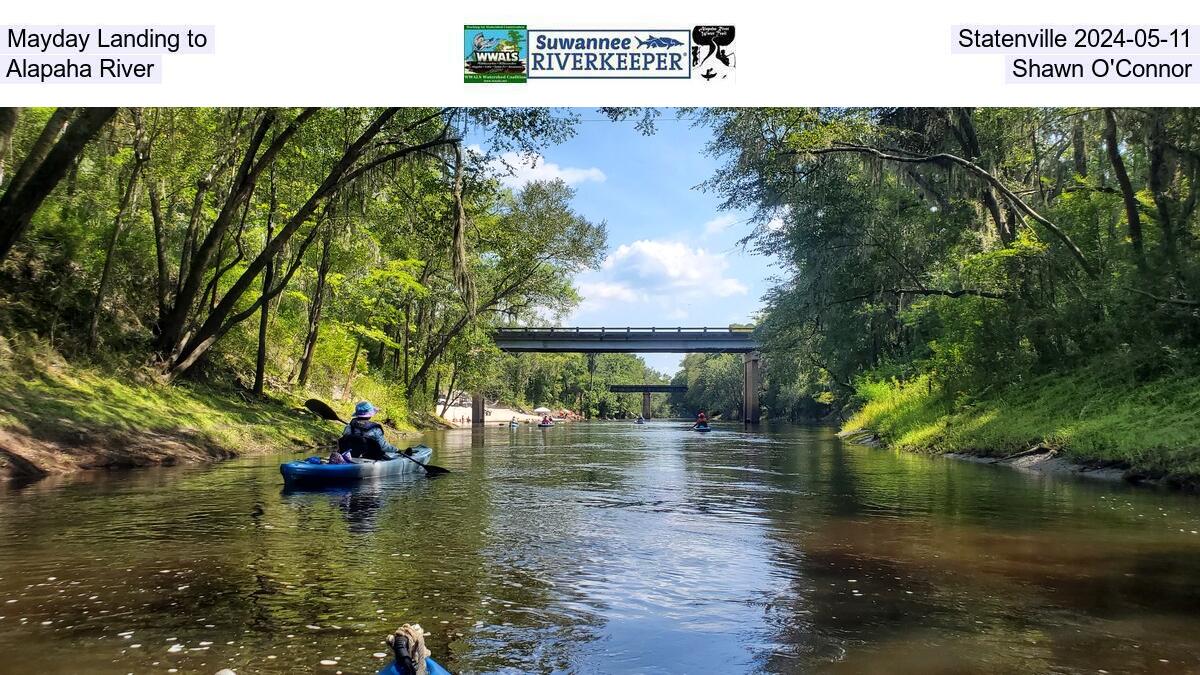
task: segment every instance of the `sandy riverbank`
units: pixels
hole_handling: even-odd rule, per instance
[[[487,407],[486,424],[500,424],[507,423],[514,418],[523,423],[537,423],[542,416],[521,412],[510,408],[500,407]],[[449,406],[443,418],[455,427],[470,427],[471,406]]]

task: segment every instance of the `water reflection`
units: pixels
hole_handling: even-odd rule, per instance
[[[425,438],[451,475],[432,481],[415,474],[329,490],[283,491],[275,457],[212,466],[91,475],[0,491],[0,654],[0,672],[157,671],[313,672],[324,658],[344,672],[371,672],[382,663],[383,636],[402,621],[418,621],[428,629],[435,656],[457,671],[486,672],[786,673],[825,670],[844,672],[1095,672],[1200,670],[1200,507],[1193,498],[1103,484],[1025,476],[1014,471],[843,445],[827,430],[722,427],[700,435],[677,423],[655,421],[645,425],[602,423],[442,432]]]

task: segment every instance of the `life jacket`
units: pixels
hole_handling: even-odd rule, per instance
[[[377,439],[369,435],[374,430],[382,430],[382,425],[367,420],[355,418],[350,421],[347,432],[337,441],[339,450],[343,452],[350,451],[352,456],[360,456],[366,453],[375,453],[382,452],[382,448]]]

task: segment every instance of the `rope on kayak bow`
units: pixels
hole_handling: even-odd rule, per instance
[[[424,631],[419,624],[405,624],[395,630],[393,634],[388,636],[387,641],[395,653],[396,670],[402,675],[428,675],[426,660],[431,654],[424,644]]]

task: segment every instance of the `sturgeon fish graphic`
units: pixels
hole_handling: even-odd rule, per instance
[[[658,48],[667,48],[684,45],[683,43],[673,38],[667,37],[656,37],[651,35],[645,40],[638,38],[639,47]]]

